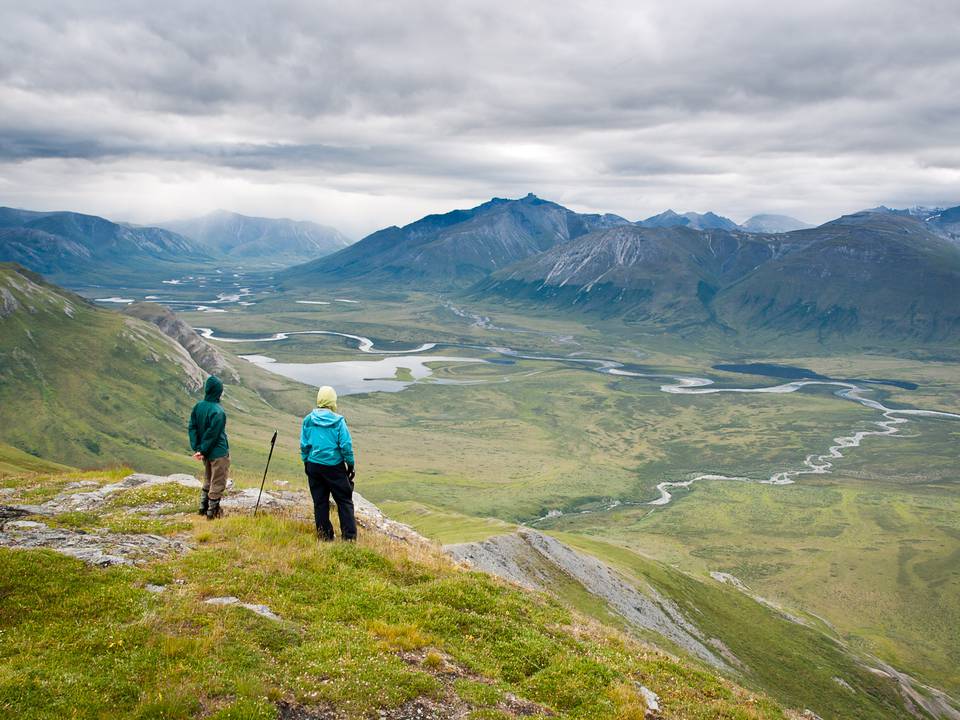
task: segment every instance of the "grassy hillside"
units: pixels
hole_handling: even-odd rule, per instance
[[[813,333],[818,339],[830,342],[835,336],[860,335],[876,339],[905,338],[917,343],[953,342],[960,327],[960,250],[952,243],[934,234],[915,219],[874,213],[858,213],[810,230],[798,231],[787,236],[798,240],[799,249],[775,263],[770,263],[720,293],[715,304],[718,315],[729,325],[785,333]]]
[[[10,475],[18,475],[26,473],[45,473],[69,470],[67,466],[43,459],[17,449],[11,446],[0,443],[0,477]]]
[[[197,466],[188,456],[186,425],[192,405],[199,397],[204,375],[183,349],[150,324],[97,306],[9,263],[0,269],[0,441],[36,458],[77,467],[95,467],[121,463],[148,465],[161,471],[194,470]],[[297,476],[301,473],[293,429],[296,419],[269,406],[256,392],[242,386],[228,385],[223,402],[230,416],[228,428],[237,472],[255,474],[264,461],[270,435],[274,427],[284,427],[274,469]]]
[[[217,315],[186,314],[188,323],[215,326],[219,334],[258,336],[280,331],[325,329],[367,335],[379,346],[410,347],[429,340],[474,345],[443,348],[443,353],[500,361],[436,367],[436,378],[470,384],[425,383],[403,392],[341,397],[358,448],[358,489],[387,507],[446,541],[479,539],[557,509],[567,514],[540,526],[653,556],[698,575],[693,581],[669,574],[663,581],[665,594],[698,595],[725,643],[744,643],[743,654],[761,664],[774,658],[764,643],[777,643],[790,626],[740,619],[732,589],[715,596],[704,570],[730,571],[763,596],[823,616],[838,627],[837,636],[856,650],[875,654],[926,680],[953,690],[950,588],[954,425],[917,420],[900,439],[872,439],[838,463],[836,481],[884,486],[884,498],[874,506],[854,494],[840,506],[806,479],[789,488],[743,483],[700,483],[663,509],[636,504],[609,509],[613,499],[638,504],[655,496],[655,483],[707,470],[764,479],[775,469],[794,466],[812,451],[825,451],[838,435],[870,427],[878,413],[813,387],[790,395],[669,395],[659,390],[660,381],[602,375],[567,361],[504,360],[482,348],[505,345],[546,354],[612,357],[658,371],[712,376],[727,384],[771,384],[771,379],[719,373],[709,366],[743,356],[667,336],[629,334],[609,323],[588,326],[560,316],[535,318],[483,308],[458,308],[424,297],[372,300],[354,293],[355,303],[299,306],[294,299],[325,299],[318,288],[295,295],[258,297],[257,305]],[[312,390],[238,360],[231,353],[265,353],[287,362],[364,361],[351,341],[331,336],[294,336],[281,342],[221,345],[241,375],[242,386],[228,386],[227,404],[238,479],[258,480],[270,431],[279,426],[282,437],[272,476],[303,483],[295,446],[299,416],[312,405]],[[876,386],[875,397],[888,402],[955,411],[960,392],[956,364],[866,354],[810,357],[780,354],[771,346],[764,357],[839,377],[890,377],[920,383],[918,391]],[[64,344],[75,342],[58,294],[50,320],[35,312],[33,339],[22,330],[20,344],[49,343],[65,367],[78,364]],[[795,665],[759,669],[748,680],[754,687],[796,693],[790,679],[824,647],[791,639],[783,645],[797,653]],[[183,389],[185,409],[171,417],[169,442],[149,457],[150,468],[194,469],[181,455],[182,423],[193,397]],[[138,398],[132,414],[97,414],[99,429],[155,412],[157,387],[168,388],[173,375]],[[572,585],[563,584],[563,599],[586,612],[598,611],[596,602]],[[841,674],[871,697],[883,699],[847,664]],[[83,305],[96,323],[125,322],[121,315]],[[142,451],[129,439],[109,451],[121,460]],[[99,413],[95,399],[80,387],[74,400]],[[88,386],[111,387],[100,368],[88,375]],[[47,367],[49,383],[68,383],[70,373]],[[910,582],[890,590],[899,563]],[[819,670],[810,688],[834,688]],[[923,508],[916,502],[919,487],[929,491]],[[839,667],[828,653],[821,671]],[[862,717],[878,717],[875,706]]]
[[[559,540],[605,562],[620,571],[640,589],[651,588],[680,607],[688,619],[732,659],[731,675],[746,686],[764,691],[791,707],[808,707],[824,718],[885,718],[905,716],[904,702],[894,682],[867,669],[879,663],[846,646],[835,631],[815,616],[793,615],[757,601],[737,588],[702,575],[684,572],[591,534],[552,533]],[[561,567],[554,566],[535,553],[528,552],[512,559],[555,597],[606,624],[624,628],[635,635],[683,653],[661,635],[631,623],[588,587],[582,585]],[[419,531],[450,543],[477,541],[513,530],[493,520],[480,520],[416,504],[387,502],[381,505],[391,516],[413,525]]]
[[[309,527],[292,518],[235,515],[215,524],[174,513],[149,526],[152,533],[178,533],[194,548],[184,555],[135,567],[93,568],[49,550],[0,550],[0,629],[4,648],[0,661],[0,708],[6,716],[37,718],[206,718],[229,719],[414,717],[504,720],[521,717],[639,720],[646,715],[641,684],[660,696],[661,718],[781,719],[794,716],[772,701],[589,621],[555,601],[458,568],[426,546],[418,548],[367,531],[358,544],[317,544]],[[22,493],[62,485],[77,475],[7,481]],[[203,600],[226,596],[269,608],[278,618],[262,617],[238,606],[210,605]],[[81,522],[86,530],[112,525],[111,516],[77,518],[75,513],[61,522]],[[78,477],[95,484],[117,478],[88,474]],[[154,502],[154,495],[140,495],[139,502]]]

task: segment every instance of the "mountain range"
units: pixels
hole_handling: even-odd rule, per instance
[[[709,323],[727,332],[813,333],[820,341],[836,335],[940,342],[960,335],[960,248],[952,235],[960,208],[936,211],[936,218],[882,208],[860,212],[811,228],[769,233],[749,232],[714,213],[679,215],[670,211],[635,224],[615,215],[583,215],[531,195],[516,200],[495,199],[474,208],[429,216],[402,228],[392,227],[377,232],[322,261],[293,267],[277,276],[288,286],[344,282],[377,286],[430,288],[562,309],[569,308],[657,324],[667,328]],[[753,226],[774,227],[784,216],[755,216]]]
[[[387,227],[326,256],[286,268],[276,276],[284,287],[348,284],[380,289],[425,289],[560,309],[570,308],[672,328],[708,324],[725,332],[813,333],[820,341],[835,335],[942,342],[960,334],[960,208],[873,209],[845,216],[813,228],[779,230],[803,224],[785,216],[756,215],[741,226],[714,213],[663,213],[636,223],[614,214],[583,214],[530,194],[518,199],[495,198],[473,208],[428,216],[403,227]],[[309,223],[253,218],[223,211],[176,226],[193,237],[161,228],[131,226],[68,211],[44,213],[0,207],[0,260],[14,261],[69,285],[123,272],[133,274],[175,263],[211,263],[224,258],[272,258],[290,263],[348,242],[338,231]]]
[[[107,276],[176,272],[170,264],[207,263],[226,258],[233,261],[263,260],[288,265],[305,262],[346,247],[350,241],[336,229],[310,222],[252,217],[221,211],[199,218],[168,223],[165,227],[136,225],[116,222],[98,216],[66,211],[40,212],[0,206],[0,262],[14,262],[68,285],[100,282]]]
[[[934,232],[955,241],[960,242],[960,206],[948,208],[915,207],[907,209],[893,209],[882,206],[871,210],[873,212],[903,216],[915,218],[923,222]]]
[[[629,223],[625,218],[609,214],[580,214],[554,203],[529,194],[518,200],[495,198],[474,208],[427,216],[402,228],[394,226],[377,231],[350,247],[324,259],[288,270],[284,275],[290,282],[307,281],[316,273],[343,278],[366,278],[382,280],[454,282],[461,285],[476,281],[499,269],[595,230]]]
[[[176,233],[156,227],[138,227],[115,223],[101,217],[71,212],[36,212],[0,206],[0,262],[16,262],[33,271],[59,278],[76,280],[85,275],[94,276],[120,268],[143,267],[167,263],[210,260],[210,256],[206,249],[196,242]]]
[[[351,240],[335,228],[306,221],[253,217],[223,210],[219,210],[202,217],[159,223],[160,226],[194,240],[212,253],[236,259],[260,258],[288,263],[305,262],[338,251],[349,245]]]
[[[686,227],[696,230],[709,230],[713,229],[736,230],[739,226],[731,220],[711,212],[702,214],[691,212],[680,214],[668,209],[667,211],[635,223],[642,227],[652,228],[673,227]]]
[[[940,341],[960,333],[960,249],[911,217],[865,212],[844,217],[813,229],[770,235],[757,235],[721,230],[700,232],[684,228],[642,228],[626,226],[588,235],[494,274],[474,289],[474,293],[580,308],[668,325],[711,322],[738,331],[813,332],[818,335],[867,333],[880,337],[909,337],[922,341]]]
[[[667,211],[635,223],[637,225],[650,228],[661,227],[685,227],[696,230],[713,230],[717,229],[734,231],[739,230],[752,233],[778,233],[810,228],[810,224],[789,216],[774,214],[756,214],[740,225],[729,219],[709,211],[705,213],[688,212],[679,214],[672,210]]]

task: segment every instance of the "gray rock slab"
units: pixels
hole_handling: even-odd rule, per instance
[[[18,549],[48,548],[96,566],[131,565],[188,551],[189,547],[182,541],[157,535],[112,533],[104,529],[88,533],[64,528],[53,528],[41,522],[20,520],[9,520],[0,525],[0,546]]]
[[[217,597],[211,598],[204,601],[207,604],[226,606],[235,605],[246,609],[262,617],[275,621],[280,621],[281,618],[270,610],[266,605],[241,602],[238,597],[230,596]]]

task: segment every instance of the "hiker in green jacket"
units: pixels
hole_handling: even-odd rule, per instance
[[[205,471],[198,514],[204,515],[211,520],[222,516],[220,501],[226,486],[230,462],[228,442],[225,430],[227,418],[220,401],[223,391],[223,384],[218,377],[212,375],[205,381],[205,399],[195,404],[191,414],[188,431],[193,457],[203,463]]]

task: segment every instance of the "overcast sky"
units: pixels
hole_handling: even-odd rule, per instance
[[[181,0],[55,2],[0,0],[0,204],[39,209],[70,209],[140,222],[191,216],[218,208],[327,222],[354,236],[498,196],[540,195],[581,211],[610,211],[636,220],[666,209],[720,212],[739,222],[756,212],[783,212],[813,222],[872,205],[960,204],[960,1],[742,0],[456,2],[265,2]]]

